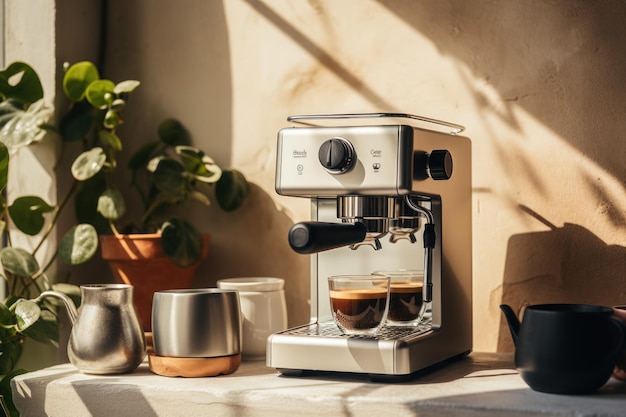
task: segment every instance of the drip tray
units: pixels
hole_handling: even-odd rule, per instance
[[[434,330],[430,320],[417,326],[406,327],[396,326],[383,326],[376,336],[344,335],[332,320],[305,325],[272,334],[268,340],[267,365],[279,369],[282,374],[292,374],[302,371],[322,371],[347,372],[388,375],[408,375],[435,362],[429,344],[436,343],[438,331]]]

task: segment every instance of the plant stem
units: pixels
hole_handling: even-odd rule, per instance
[[[55,208],[53,217],[46,230],[44,234],[38,244],[34,249],[32,254],[35,255],[53,230],[57,222],[61,212],[69,201],[71,196],[74,194],[78,187],[78,181],[74,180],[70,189],[60,204]],[[49,261],[44,271],[49,267],[52,261]]]
[[[113,221],[109,220],[109,225],[114,235],[118,237],[120,236],[120,234],[115,225]]]
[[[32,279],[35,280],[45,273],[51,266],[56,258],[58,254],[58,247],[44,267],[40,269],[37,273],[33,275]]]

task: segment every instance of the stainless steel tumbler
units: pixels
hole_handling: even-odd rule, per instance
[[[152,326],[155,355],[162,356],[188,358],[206,358],[235,355],[241,353],[242,339],[240,305],[238,291],[212,288],[205,289],[186,289],[159,291],[154,294],[152,314]]]

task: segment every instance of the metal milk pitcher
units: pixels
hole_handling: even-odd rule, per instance
[[[67,349],[70,362],[82,372],[89,374],[113,374],[126,373],[136,369],[143,360],[146,354],[146,342],[144,333],[133,302],[133,286],[121,284],[95,284],[80,286],[82,298],[82,302],[78,311],[70,298],[64,294],[56,291],[43,291],[37,300],[50,296],[62,300],[67,309],[69,317],[73,325]]]

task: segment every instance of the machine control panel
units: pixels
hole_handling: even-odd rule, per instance
[[[403,195],[410,192],[412,184],[413,144],[413,128],[405,125],[385,125],[379,126],[315,127],[284,128],[278,133],[276,189],[279,194],[297,196],[333,196],[351,194],[376,195]]]

